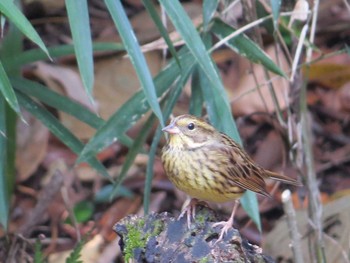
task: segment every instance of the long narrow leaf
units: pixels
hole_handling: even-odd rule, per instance
[[[95,155],[95,154],[115,141],[139,120],[150,108],[149,104],[148,104],[143,91],[139,91],[131,98],[117,111],[109,118],[104,126],[98,130],[94,137],[89,142],[85,147],[78,160],[78,162],[82,161]],[[181,70],[175,60],[172,60],[166,68],[156,76],[154,80],[156,88],[157,96],[160,97],[170,86],[181,73]],[[184,49],[178,53],[180,62],[183,67],[191,67],[195,61],[187,49]]]
[[[4,97],[6,101],[10,106],[16,113],[20,113],[18,102],[12,87],[1,61],[0,62],[0,91]]]
[[[17,95],[20,102],[22,106],[34,116],[42,122],[48,129],[68,147],[75,153],[79,154],[83,148],[82,142],[78,139],[66,128],[48,111],[30,98],[26,95],[18,91]],[[87,161],[91,166],[102,174],[102,175],[111,180],[110,176],[103,165],[95,158],[89,158]]]
[[[219,0],[204,0],[203,3],[203,27],[204,31],[207,31],[208,27],[210,21],[214,15],[219,2]]]
[[[150,0],[143,0],[144,5],[147,11],[157,27],[161,35],[164,39],[167,45],[172,56],[176,59],[177,63],[179,63],[179,62],[175,48],[173,45],[168,33],[161,20],[162,19],[160,19],[155,7],[154,8],[154,3]]]
[[[241,204],[242,206],[249,216],[253,220],[257,227],[260,232],[262,231],[260,215],[259,214],[259,206],[257,198],[255,193],[251,191],[247,190],[244,194],[240,199]]]
[[[65,0],[68,17],[73,39],[75,52],[78,64],[79,69],[84,87],[89,97],[91,102],[93,101],[93,96],[92,92],[94,80],[94,73],[92,47],[91,33],[90,28],[88,7],[87,4],[87,0]]]
[[[6,155],[7,149],[6,126],[6,117],[5,102],[4,98],[0,95],[0,223],[4,229],[7,229],[8,224],[9,208],[8,189],[6,171],[6,167],[7,159]]]
[[[7,68],[11,69],[35,62],[47,59],[46,54],[42,50],[38,49],[33,49],[22,52],[16,56],[12,56],[6,59],[6,61],[4,57],[4,62]],[[57,58],[74,54],[74,45],[61,45],[59,46],[47,48],[52,58]],[[118,43],[100,42],[102,43],[93,43],[93,52],[100,51],[123,51],[125,50],[123,45]]]
[[[278,20],[280,13],[281,0],[270,0],[271,7],[273,16],[274,24],[274,28],[276,29],[278,28],[277,23],[278,25]]]
[[[0,12],[4,14],[9,20],[19,28],[19,30],[31,40],[35,43],[46,53],[48,57],[50,56],[48,51],[45,45],[33,27],[23,14],[17,7],[14,3],[13,1],[0,1]]]
[[[192,22],[182,7],[178,0],[174,0],[170,1],[166,0],[159,0],[165,9],[175,27],[182,37],[193,56],[207,76],[208,84],[215,91],[215,95],[220,97],[221,105],[226,108],[221,114],[221,118],[225,120],[214,124],[218,129],[225,132],[236,139],[238,139],[238,132],[232,116],[229,102],[221,80],[216,70],[213,62],[209,56],[205,46]]]
[[[36,82],[24,79],[25,78],[14,78],[10,80],[15,88],[30,96],[34,96],[45,104],[57,109],[70,115],[87,124],[93,128],[98,129],[102,127],[105,123],[105,121],[90,111],[80,104],[60,94],[50,90],[50,89]],[[132,141],[126,134],[121,135],[119,139],[122,144],[128,146],[128,147],[132,145]]]
[[[151,130],[155,120],[155,115],[152,114],[148,119],[144,125],[140,133],[134,141],[134,143],[127,153],[122,169],[119,175],[117,180],[114,185],[114,188],[112,193],[111,198],[114,198],[119,192],[120,187],[126,176],[127,172],[130,168],[134,161],[137,155],[140,151]]]
[[[19,78],[12,78],[11,82],[16,89],[28,95],[29,96],[33,96],[41,101],[45,104],[50,106],[77,118],[79,120],[83,122],[96,129],[102,127],[105,121],[77,102],[69,98],[49,89],[49,88],[37,82],[17,77]]]
[[[160,107],[157,98],[154,84],[152,78],[151,74],[148,67],[144,56],[141,50],[126,14],[120,0],[105,0],[108,9],[116,26],[122,39],[131,61],[135,69],[137,75],[139,79],[146,98],[153,111],[160,121],[163,126],[164,122]]]
[[[203,97],[200,80],[200,75],[198,71],[198,67],[195,67],[195,68],[192,75],[191,92],[191,97],[189,110],[190,114],[200,117],[202,114],[202,109],[204,100]]]
[[[245,57],[251,61],[255,63],[261,64],[271,71],[281,76],[285,77],[285,74],[273,61],[258,45],[243,34],[241,34],[230,40],[226,43],[227,46],[236,52],[240,55]],[[212,32],[220,39],[222,39],[231,34],[236,30],[219,19],[215,19],[211,28]]]

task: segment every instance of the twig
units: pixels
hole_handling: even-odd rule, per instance
[[[322,218],[323,208],[320,199],[320,194],[317,183],[316,178],[312,148],[312,142],[310,141],[311,135],[311,129],[308,124],[310,123],[308,119],[307,112],[306,89],[306,84],[309,71],[309,67],[308,66],[306,76],[304,84],[301,90],[300,105],[301,122],[302,130],[302,137],[303,145],[305,145],[305,162],[307,173],[307,185],[309,189],[309,208],[310,212],[311,220],[314,226],[314,230],[316,235],[316,240],[314,244],[315,254],[317,262],[326,262],[324,243],[323,236]],[[312,48],[311,46],[314,42],[316,29],[319,5],[319,0],[314,0],[313,5],[312,19],[309,40],[311,45],[307,49],[306,54],[306,62],[310,62],[312,57]],[[312,251],[313,249],[311,246],[310,248]]]
[[[304,262],[302,254],[301,243],[300,235],[297,227],[295,211],[291,199],[291,194],[290,190],[285,190],[282,194],[282,200],[284,208],[285,214],[286,214],[289,231],[289,233],[291,241],[291,245],[293,253],[294,261],[296,263],[302,263]]]
[[[29,236],[33,229],[33,227],[42,222],[43,218],[43,214],[61,188],[63,184],[63,176],[60,170],[56,169],[50,181],[46,186],[43,191],[39,198],[37,203],[26,222],[19,228],[18,233],[23,235],[24,237]]]

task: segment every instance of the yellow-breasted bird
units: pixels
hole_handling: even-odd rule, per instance
[[[195,200],[198,199],[213,202],[225,202],[239,199],[247,189],[265,196],[270,196],[267,191],[264,179],[268,178],[284,182],[285,183],[299,186],[303,185],[295,180],[279,174],[264,169],[254,162],[243,149],[243,148],[227,135],[218,131],[212,126],[203,120],[191,115],[182,115],[173,119],[170,124],[162,130],[170,135],[167,143],[163,148],[161,157],[165,171],[171,182],[179,189],[186,193]],[[223,227],[219,238],[217,242],[221,240],[228,229],[232,227],[235,211],[238,206],[238,202],[236,202],[229,220],[227,221],[215,223],[214,226],[221,226]],[[190,224],[190,214],[194,215],[195,211],[193,200],[190,204],[183,212],[180,216],[187,212],[187,216],[188,224]]]

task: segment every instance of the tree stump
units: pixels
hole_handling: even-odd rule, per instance
[[[197,211],[195,219],[193,219],[189,230],[188,228],[186,216],[178,220],[166,212],[160,214],[152,213],[143,217],[132,215],[126,217],[116,224],[113,228],[116,233],[121,237],[119,244],[124,255],[126,263],[132,260],[135,262],[159,262],[163,263],[174,262],[178,263],[193,262],[262,262],[271,263],[275,261],[272,258],[263,254],[261,248],[251,244],[243,238],[241,236],[238,230],[231,228],[224,237],[222,241],[215,243],[219,236],[221,229],[220,227],[212,228],[213,223],[220,221],[212,210],[203,206],[196,206]]]

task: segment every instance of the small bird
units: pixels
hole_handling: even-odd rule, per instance
[[[195,205],[198,199],[206,201],[221,203],[234,200],[238,200],[246,190],[250,190],[259,194],[270,197],[267,191],[264,179],[272,179],[298,186],[303,185],[295,180],[279,174],[266,170],[255,163],[243,149],[243,148],[227,135],[218,131],[212,126],[203,120],[191,115],[182,115],[173,119],[170,124],[162,129],[169,134],[169,138],[166,144],[163,148],[161,158],[166,173],[172,183],[179,189],[186,193],[192,198],[191,202],[181,214],[180,217],[187,212],[187,222],[190,226],[191,214],[193,218],[195,214]],[[212,226],[223,226],[219,238],[216,242],[219,242],[232,226],[235,212],[238,206],[238,202],[236,201],[229,220],[216,223]]]

